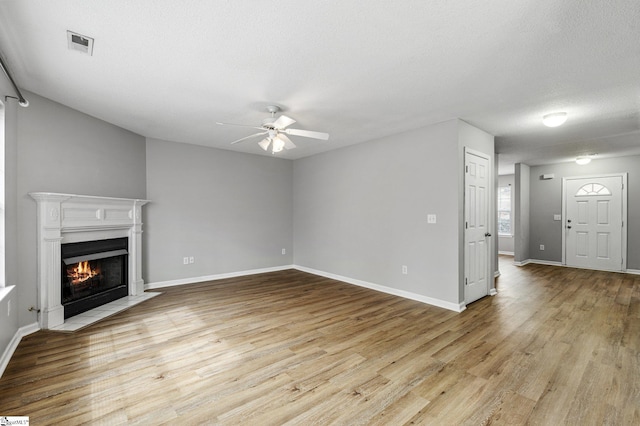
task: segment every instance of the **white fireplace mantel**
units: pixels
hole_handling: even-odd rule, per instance
[[[49,329],[64,323],[64,309],[61,303],[61,244],[66,243],[97,240],[113,238],[128,237],[129,250],[128,263],[128,291],[131,296],[142,294],[144,290],[141,267],[141,236],[142,232],[141,207],[150,201],[146,200],[55,193],[33,192],[28,194],[37,202],[38,289],[40,314],[39,324],[42,329]]]

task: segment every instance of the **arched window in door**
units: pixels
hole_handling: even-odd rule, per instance
[[[588,183],[579,188],[580,189],[576,192],[576,196],[595,196],[612,195],[611,191],[603,185],[596,183]]]

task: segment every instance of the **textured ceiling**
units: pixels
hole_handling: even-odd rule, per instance
[[[263,154],[255,140],[229,146],[229,142],[252,133],[251,129],[216,126],[215,121],[260,125],[268,104],[282,105],[284,112],[298,121],[293,127],[331,133],[329,142],[292,137],[298,148],[277,155],[294,159],[458,117],[496,136],[502,174],[510,171],[515,161],[532,165],[568,161],[580,154],[595,153],[602,157],[640,153],[640,0],[505,0],[479,1],[459,0],[275,1],[187,0],[5,0],[0,2],[0,50],[20,87],[148,137]],[[67,49],[67,29],[95,38],[94,55],[89,57]],[[541,125],[541,115],[559,110],[570,113],[566,125],[552,130]]]

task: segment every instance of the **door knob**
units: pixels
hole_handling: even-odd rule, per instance
[[[485,237],[491,237],[491,233],[487,232],[486,234],[485,232]]]

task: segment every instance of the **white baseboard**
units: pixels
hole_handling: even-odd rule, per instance
[[[351,284],[394,295],[417,301],[457,312],[462,312],[467,308],[465,303],[456,304],[410,292],[346,277],[330,273],[296,265],[286,265],[276,267],[257,269],[220,274],[188,278],[158,282],[145,284],[145,290],[159,289],[159,288],[197,283],[264,273],[280,271],[290,269],[294,269],[320,276],[345,282]]]
[[[514,256],[514,252],[504,251],[498,251],[498,254],[501,255],[505,255]]]
[[[209,281],[213,281],[223,279],[232,278],[250,275],[280,271],[294,268],[294,265],[286,265],[282,266],[272,267],[227,273],[204,276],[173,280],[151,283],[146,283],[143,288],[146,290],[156,289],[166,287],[190,284]]]
[[[534,264],[546,265],[553,266],[566,266],[562,264],[562,262],[533,259],[526,259],[526,260],[518,262],[519,261],[514,261],[514,265],[519,266],[524,266],[531,263]]]
[[[9,344],[2,355],[0,359],[0,376],[1,378],[10,360],[18,346],[22,338],[28,335],[40,330],[38,323],[35,323],[22,327],[17,330]]]
[[[541,265],[558,266],[566,266],[561,263],[563,262],[554,261],[540,260],[534,259],[530,259],[529,258],[528,263],[541,264]]]
[[[528,259],[522,262],[513,262],[517,266],[523,266],[530,263],[535,264],[554,266],[567,267],[571,267],[575,268],[577,267],[571,266],[567,266],[561,262],[555,261],[550,261],[534,259]],[[609,271],[612,272],[625,273],[635,275],[640,275],[640,270],[632,269],[627,269],[623,271]],[[586,268],[578,268],[579,269],[584,269],[597,271],[596,269]]]
[[[297,265],[292,267],[300,271],[340,281],[389,294],[417,301],[457,312],[463,312],[466,308],[466,304],[464,303],[457,304],[441,300],[406,291],[385,286],[364,281],[343,276]]]

